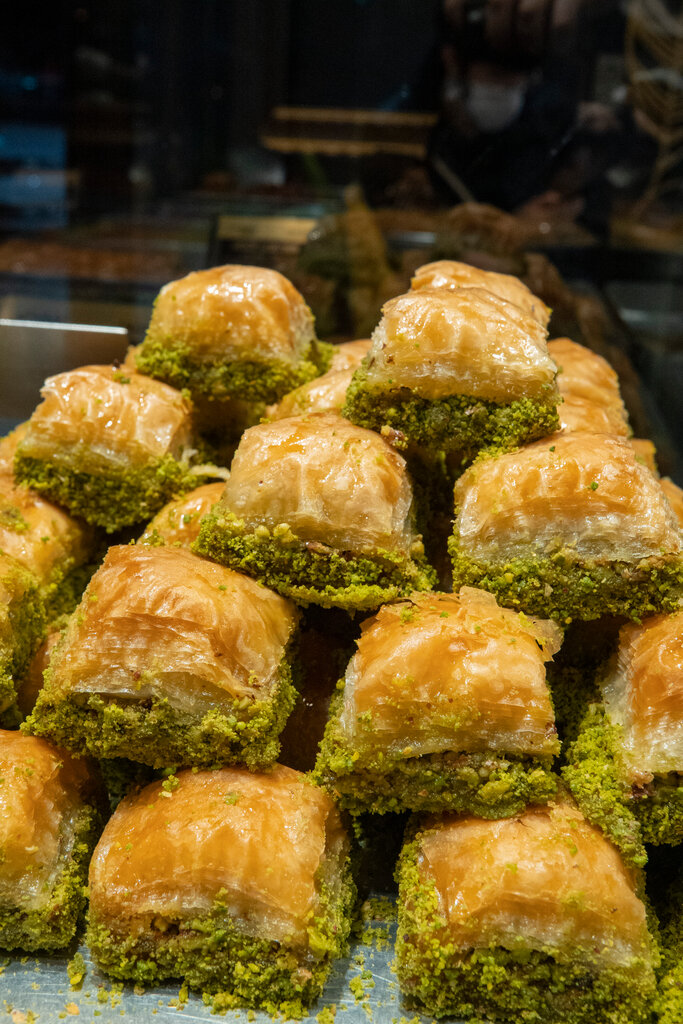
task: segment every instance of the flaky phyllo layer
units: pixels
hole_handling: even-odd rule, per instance
[[[632,965],[637,973],[652,971],[653,949],[647,926],[645,907],[635,892],[635,877],[628,871],[615,848],[571,805],[560,803],[541,808],[529,808],[522,816],[502,821],[486,822],[473,818],[447,818],[436,822],[418,837],[416,852],[418,873],[425,886],[434,893],[432,926],[428,934],[404,934],[403,939],[426,951],[435,933],[456,955],[461,951],[498,946],[511,950],[541,950],[563,960],[587,963],[595,970]]]
[[[481,288],[491,293],[499,298],[520,308],[523,312],[537,320],[543,327],[547,327],[551,311],[524,283],[514,276],[483,270],[465,263],[451,260],[442,260],[424,265],[418,268],[411,282],[412,291],[437,288],[442,289]]]
[[[653,557],[681,557],[683,542],[674,516],[650,470],[638,462],[631,447],[620,438],[577,432],[543,440],[497,458],[483,459],[466,471],[455,485],[456,522],[455,533],[460,552],[485,564],[500,564],[510,559],[527,555],[545,558],[567,549],[579,559],[634,562]]]
[[[348,843],[332,800],[299,773],[277,765],[267,775],[226,768],[211,772],[182,772],[168,784],[155,783],[120,804],[104,832],[93,857],[90,873],[90,926],[105,925],[114,934],[141,940],[141,954],[154,955],[155,938],[161,946],[170,926],[180,926],[190,939],[194,921],[210,913],[218,901],[225,905],[225,919],[243,935],[280,943],[299,951],[303,959],[317,960],[330,951],[316,945],[317,919],[325,917],[339,892]],[[220,946],[220,936],[214,937],[214,946]]]
[[[25,435],[18,446],[19,456],[66,466],[80,472],[92,472],[136,466],[170,455],[179,459],[191,445],[191,406],[175,389],[128,370],[124,372],[112,366],[85,366],[47,379],[41,393],[44,399],[32,415]]]
[[[89,695],[143,704],[150,699],[165,700],[175,711],[200,716],[212,710],[231,710],[237,702],[246,705],[268,698],[276,686],[285,650],[298,618],[292,604],[252,580],[172,546],[150,547],[140,545],[111,547],[104,562],[91,581],[51,664],[47,689],[36,710],[39,721],[42,704],[53,706],[62,700]]]
[[[597,433],[605,433],[626,437],[630,434],[627,414],[620,393],[617,374],[604,359],[584,346],[565,338],[558,338],[548,342],[548,351],[558,368],[557,385],[563,400],[558,410],[561,428],[565,430],[585,430]]]
[[[271,531],[288,532],[302,543],[362,555],[384,550],[407,557],[418,538],[413,525],[413,497],[404,459],[373,432],[355,426],[333,413],[288,418],[252,428],[244,433],[232,464],[231,473],[217,510],[237,515],[247,531],[260,530],[266,540]]]
[[[426,288],[393,299],[384,306],[382,319],[372,336],[372,346],[364,363],[366,388],[386,390],[405,388],[419,397],[435,400],[455,395],[467,395],[498,403],[505,403],[524,398],[546,398],[554,386],[556,367],[547,350],[545,328],[534,318],[516,306],[481,288],[460,288],[455,290]]]
[[[550,757],[559,751],[544,665],[560,647],[561,631],[552,623],[535,620],[498,606],[492,594],[464,587],[458,595],[414,594],[409,600],[383,607],[377,615],[362,624],[358,649],[346,671],[343,702],[335,732],[337,741],[357,753],[354,769],[386,759],[387,768],[393,759],[450,751],[480,752],[486,750]]]
[[[619,746],[628,782],[632,784],[648,784],[657,775],[683,772],[683,611],[667,616],[661,615],[646,619],[641,625],[629,624],[621,629],[617,654],[612,660],[602,686],[606,710],[613,725],[619,726]]]
[[[167,338],[169,342],[186,344],[197,361],[219,357],[226,360],[282,361],[293,364],[306,355],[315,338],[313,317],[302,296],[287,279],[276,271],[258,267],[226,265],[195,272],[164,286],[156,300],[148,332],[148,339]],[[146,341],[138,355],[141,365],[145,365]]]
[[[152,546],[166,544],[185,547],[189,549],[198,536],[201,520],[219,500],[223,493],[224,482],[204,484],[192,490],[183,496],[167,503],[148,525],[138,542]]]

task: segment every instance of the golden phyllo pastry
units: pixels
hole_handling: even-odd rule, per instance
[[[330,371],[284,396],[282,400],[268,411],[269,419],[274,420],[311,413],[324,412],[332,412],[340,415],[346,399],[346,394],[353,376],[353,369]]]
[[[460,477],[455,486],[455,525],[450,544],[455,585],[485,585],[503,604],[564,621],[593,618],[610,613],[637,618],[657,610],[676,610],[683,599],[683,539],[672,511],[651,471],[638,462],[629,442],[609,435],[572,432],[558,435],[495,458],[481,458]]]
[[[584,346],[565,338],[558,338],[548,342],[548,350],[558,369],[557,385],[563,400],[558,410],[562,429],[570,431],[581,430],[627,437],[630,433],[627,414],[620,393],[617,375],[607,361]]]
[[[188,492],[183,496],[167,504],[150,523],[138,542],[150,545],[167,544],[189,548],[198,536],[202,517],[207,514],[221,497],[225,486],[222,481],[203,485]]]
[[[96,849],[91,868],[88,943],[99,966],[112,976],[146,983],[171,977],[208,992],[220,992],[214,1008],[225,1009],[236,1004],[275,1009],[287,999],[308,1004],[320,993],[333,958],[344,953],[353,893],[346,861],[348,843],[333,801],[300,773],[278,765],[266,775],[225,768],[216,771],[182,772],[123,800],[112,817]]]
[[[18,681],[27,668],[31,658],[42,637],[45,626],[45,613],[43,600],[38,582],[34,575],[13,558],[0,550],[0,712],[4,712],[14,703]]]
[[[195,551],[256,577],[268,586],[299,601],[351,609],[376,608],[384,601],[414,589],[429,589],[432,576],[424,562],[422,541],[414,526],[412,489],[403,458],[374,432],[362,429],[331,413],[289,418],[251,428],[242,436],[221,501],[204,520]]]
[[[504,817],[519,812],[529,803],[544,803],[555,794],[556,780],[549,768],[560,748],[544,665],[561,646],[561,630],[552,622],[534,620],[498,605],[492,594],[464,587],[459,594],[414,594],[410,600],[383,607],[375,617],[363,623],[357,649],[346,671],[344,688],[334,707],[317,763],[317,775],[341,797],[342,805],[353,811],[466,810],[488,818]]]
[[[148,519],[174,494],[200,483],[189,467],[192,458],[191,405],[178,391],[149,378],[110,366],[88,366],[49,378],[42,389],[43,400],[32,415],[15,457],[16,480],[42,493],[90,523],[102,526],[109,532]]]
[[[97,782],[86,762],[56,749],[43,740],[0,729],[0,941],[0,948],[32,950],[64,948],[71,943],[85,900],[84,888],[90,854],[97,836],[99,816],[94,804],[99,799]]]
[[[330,346],[322,345],[315,337],[313,316],[302,296],[286,278],[276,271],[260,267],[226,265],[192,273],[165,286],[157,297],[146,337],[135,358],[139,370],[176,386],[217,399],[230,397],[251,402],[273,402],[289,391],[325,371],[330,358]]]
[[[13,473],[0,470],[0,548],[32,572],[40,584],[43,598],[50,618],[72,609],[78,601],[93,567],[86,564],[93,558],[96,540],[94,530],[36,492],[15,483]]]
[[[598,675],[597,699],[587,707],[577,738],[568,752],[565,776],[585,814],[598,824],[630,858],[644,860],[643,843],[679,845],[683,840],[683,611],[674,614],[649,617],[639,624],[629,624],[620,629],[618,649]]]
[[[514,276],[481,269],[468,264],[452,260],[442,260],[423,265],[417,269],[411,281],[411,290],[421,290],[425,288],[444,288],[453,290],[463,288],[481,288],[518,307],[538,321],[542,327],[547,327],[551,311],[524,283]]]
[[[345,370],[355,370],[361,363],[363,359],[369,352],[371,345],[371,340],[368,338],[333,345],[331,360],[329,368],[331,372],[335,372]]]
[[[362,426],[399,432],[405,443],[412,441],[428,448],[473,451],[492,446],[510,446],[551,432],[558,427],[557,408],[559,397],[555,384],[556,367],[547,350],[545,328],[527,312],[481,288],[424,288],[393,299],[384,306],[382,318],[372,337],[372,347],[349,388],[344,414]]]
[[[287,650],[299,615],[289,602],[246,577],[173,546],[151,547],[139,545],[112,547],[90,583],[60,645],[53,654],[43,689],[27,727],[65,747],[103,757],[123,757],[156,767],[243,762],[255,767],[274,761],[279,749],[278,736],[294,701]]]
[[[399,870],[399,932],[397,942],[397,969],[404,998],[432,1015],[514,1023],[526,1018],[576,1024],[631,1024],[649,1020],[649,1002],[654,992],[655,947],[648,931],[645,906],[637,894],[640,880],[624,864],[615,848],[571,804],[557,803],[504,821],[488,822],[470,817],[430,819],[403,850]]]
[[[681,528],[683,528],[683,491],[675,482],[670,479],[665,477],[660,480],[660,485],[675,514]]]

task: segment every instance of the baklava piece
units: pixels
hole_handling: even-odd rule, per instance
[[[368,338],[333,345],[331,360],[329,370],[333,372],[344,370],[354,370],[358,368],[369,351],[371,346],[371,340]]]
[[[412,590],[429,590],[434,574],[424,560],[423,543],[413,524],[413,494],[403,458],[377,434],[355,426],[332,413],[289,418],[251,428],[243,435],[220,503],[204,518],[194,551],[260,579],[262,583],[298,601],[355,610],[369,610]]]
[[[660,485],[669,503],[675,514],[681,528],[683,529],[683,490],[670,479],[665,477],[659,480]]]
[[[275,761],[279,750],[278,737],[295,699],[287,650],[299,616],[292,604],[248,578],[195,556],[181,547],[113,546],[93,578],[58,647],[53,652],[43,688],[25,728],[77,752],[86,751],[95,757],[122,757],[158,768],[179,765],[210,765],[239,762],[255,768]]]
[[[411,289],[415,291],[427,288],[444,288],[454,290],[464,288],[481,288],[518,307],[546,328],[550,319],[551,311],[520,279],[511,275],[484,270],[468,264],[451,260],[442,260],[423,265],[417,269],[411,281]]]
[[[495,458],[482,457],[460,477],[455,486],[455,525],[449,545],[453,566],[454,585],[478,586],[495,593],[501,604],[568,623],[572,618],[589,619],[611,614],[639,618],[656,611],[675,611],[683,599],[683,539],[672,511],[652,473],[640,463],[626,440],[602,434],[575,432],[555,436]]]
[[[531,809],[516,818],[493,822],[467,817],[428,820],[403,849],[399,864],[399,924],[396,952],[399,983],[406,1001],[435,1017],[453,1015],[459,1019],[502,1022],[539,1021],[567,1024],[644,1024],[649,1021],[658,954],[647,924],[646,909],[638,894],[641,878],[625,865],[616,849],[571,805],[562,803]]]
[[[545,803],[554,796],[557,784],[550,765],[560,749],[544,665],[560,647],[561,632],[555,623],[536,621],[497,605],[493,595],[464,587],[458,595],[413,595],[410,600],[383,607],[376,616],[361,625],[361,635],[328,724],[316,766],[317,776],[352,813],[415,810],[464,810],[490,819],[519,813],[529,803]]]
[[[110,532],[149,519],[168,499],[201,483],[190,464],[195,454],[191,430],[191,405],[177,390],[146,377],[110,366],[88,366],[47,379],[42,391],[43,401],[34,412],[15,456],[16,480],[65,506],[70,512]]]
[[[147,984],[173,977],[215,996],[213,1008],[223,1010],[236,1006],[261,1007],[273,1012],[284,1005],[308,1005],[320,994],[334,958],[344,955],[354,894],[347,863],[348,842],[333,801],[302,774],[279,765],[263,775],[230,768],[194,773],[186,770],[123,800],[107,825],[93,857],[90,873],[90,906],[87,942],[98,965],[110,976]]]
[[[15,701],[18,680],[28,667],[31,658],[42,637],[45,627],[45,613],[38,583],[34,576],[14,559],[0,550],[0,712],[6,711]]]
[[[13,731],[0,730],[0,938],[0,948],[31,951],[64,949],[72,941],[86,901],[85,888],[89,861],[100,827],[98,785],[86,761],[75,759],[42,740]]]
[[[381,431],[405,446],[411,441],[429,449],[473,452],[492,447],[510,447],[552,433],[559,425],[557,406],[560,399],[555,382],[556,368],[547,351],[545,327],[521,309],[481,288],[438,289],[427,288],[394,298],[384,306],[382,319],[373,334],[371,350],[358,370],[347,393],[344,415],[357,424]]]
[[[192,393],[216,399],[233,398],[248,402],[275,402],[288,392],[326,371],[331,357],[331,346],[316,340],[313,316],[303,297],[285,277],[273,270],[258,267],[226,265],[192,273],[165,286],[157,297],[146,337],[135,358],[140,371],[180,388],[189,388]]]
[[[329,371],[325,374],[285,395],[279,403],[268,410],[268,419],[274,420],[320,412],[330,412],[341,415],[346,398],[346,394],[354,373],[353,369]]]
[[[679,1024],[683,1019],[683,874],[679,866],[678,877],[668,889],[661,905],[657,906],[661,926],[662,970],[658,988],[655,1017],[658,1024]]]
[[[589,705],[576,741],[569,747],[564,775],[584,813],[599,826],[630,856],[632,851],[643,859],[641,840],[648,843],[677,845],[683,842],[683,611],[668,616],[660,615],[645,619],[642,624],[628,624],[620,630],[618,649],[598,678],[601,701]]]
[[[189,548],[198,537],[201,520],[221,498],[225,486],[224,482],[201,485],[183,496],[169,503],[155,516],[139,539],[138,543],[154,546],[166,544]]]
[[[565,338],[558,338],[548,342],[548,350],[558,369],[557,386],[563,400],[558,410],[561,427],[568,431],[580,430],[626,437],[630,434],[626,410],[620,393],[617,374],[605,359],[584,346]]]
[[[0,549],[31,571],[40,584],[47,617],[52,619],[75,608],[94,568],[96,538],[95,531],[81,520],[77,519],[36,492],[15,483],[12,473],[0,469]]]

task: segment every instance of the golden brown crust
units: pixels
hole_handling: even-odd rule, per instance
[[[138,543],[163,541],[164,543],[189,548],[199,534],[201,518],[219,501],[224,489],[224,482],[201,485],[180,498],[170,502],[155,516],[139,539]]]
[[[91,907],[96,919],[127,930],[137,920],[141,929],[157,916],[178,920],[207,913],[222,890],[237,926],[246,933],[305,947],[308,926],[318,905],[317,873],[327,849],[344,838],[339,817],[331,798],[294,770],[277,765],[270,772],[261,774],[233,768],[202,772],[180,771],[174,789],[156,782],[121,802],[108,824],[95,851],[90,868]]]
[[[71,566],[84,563],[90,553],[94,540],[93,529],[32,490],[15,484],[11,473],[0,471],[0,548],[34,573],[41,583],[46,583],[53,572],[66,562]]]
[[[91,787],[92,782],[86,762],[74,758],[43,740],[13,731],[0,730],[0,846],[3,854],[0,863],[0,897],[5,896],[29,909],[43,903],[54,879],[68,839],[68,823]]]
[[[64,642],[52,659],[50,689],[55,698],[75,692],[99,693],[118,698],[142,701],[151,697],[164,697],[177,709],[199,714],[225,703],[231,708],[235,699],[267,696],[276,684],[285,648],[299,616],[290,602],[248,578],[177,547],[148,547],[143,545],[110,547],[104,562],[90,582],[77,612],[71,619]]]
[[[683,529],[683,490],[669,478],[661,478],[659,482],[662,489],[682,529]]]
[[[353,369],[344,369],[327,373],[285,395],[278,405],[269,410],[269,419],[275,420],[312,413],[332,412],[340,415],[346,398],[346,393],[353,375]]]
[[[535,620],[499,606],[491,593],[463,587],[458,595],[414,594],[409,601],[388,605],[362,624],[358,648],[347,669],[340,726],[350,746],[379,748],[393,754],[409,748],[411,757],[455,749],[471,752],[491,750],[537,755],[557,753],[558,746],[544,664],[560,648],[561,632],[554,623]],[[371,716],[371,731],[363,730],[364,715]]]
[[[286,523],[300,539],[358,553],[382,549],[407,554],[415,537],[411,524],[412,492],[403,458],[376,433],[356,426],[333,414],[315,414],[285,419],[251,428],[242,435],[220,505],[238,516],[250,529],[262,525],[271,529]]]
[[[360,339],[335,345],[333,351],[330,366],[330,371],[334,372],[346,370],[355,370],[360,364],[369,351],[371,346],[371,340],[369,339]]]
[[[508,402],[522,397],[537,398],[554,387],[556,368],[547,351],[545,328],[521,309],[480,288],[439,289],[425,288],[397,297],[384,305],[382,319],[372,336],[372,347],[366,363],[367,385],[373,387],[407,388],[423,398],[436,399],[454,395],[470,395],[496,402]]]
[[[514,276],[481,269],[465,263],[451,260],[442,260],[423,265],[417,269],[411,281],[411,290],[419,290],[426,288],[482,288],[504,300],[517,306],[540,323],[542,327],[547,327],[551,311],[524,283]]]
[[[473,818],[446,818],[441,829],[426,834],[419,857],[422,872],[436,884],[439,910],[446,922],[444,939],[461,949],[484,948],[492,944],[514,949],[522,939],[524,948],[548,948],[569,954],[574,958],[590,957],[611,964],[627,963],[635,956],[648,955],[648,940],[645,907],[635,894],[633,880],[615,848],[569,804],[530,808],[517,818],[489,822]]]
[[[112,366],[86,366],[47,379],[41,392],[43,399],[32,415],[20,449],[23,456],[53,461],[56,456],[67,458],[71,452],[87,452],[93,461],[115,462],[122,460],[138,463],[178,454],[191,443],[191,406],[176,389],[129,370],[121,371]]]
[[[606,705],[612,723],[621,727],[620,743],[631,781],[643,784],[650,782],[656,773],[683,772],[683,611],[670,615],[658,615],[644,620],[642,624],[629,624],[620,631],[618,651],[610,666],[603,688]]]
[[[628,441],[607,435],[578,432],[555,435],[508,454],[479,462],[466,471],[455,484],[455,503],[460,509],[456,525],[459,547],[471,558],[497,562],[532,551],[547,558],[558,549],[573,549],[577,556],[601,561],[618,560],[632,561],[653,556],[679,554],[683,549],[683,542],[675,517],[652,473],[638,461]]]
[[[150,335],[166,336],[174,341],[189,345],[196,356],[209,358],[217,356],[243,360],[276,359],[294,363],[305,353],[314,337],[313,317],[301,294],[282,274],[266,268],[236,265],[225,265],[192,273],[163,287],[156,301],[149,328]]]
[[[602,432],[626,437],[629,433],[627,414],[620,393],[617,375],[605,359],[584,346],[565,338],[557,338],[548,342],[548,350],[558,369],[557,385],[564,402],[558,408],[561,426],[564,430],[585,430],[598,433]]]

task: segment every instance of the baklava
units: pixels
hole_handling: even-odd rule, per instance
[[[145,339],[135,358],[140,371],[180,388],[218,400],[229,398],[250,402],[277,402],[284,394],[326,371],[331,357],[331,346],[316,340],[313,316],[303,297],[285,277],[276,271],[259,267],[226,265],[192,273],[165,286],[157,297]]]
[[[534,620],[498,606],[492,594],[464,587],[458,595],[424,594],[381,608],[377,615],[361,624],[361,635],[328,724],[316,766],[317,776],[352,813],[415,810],[459,810],[494,819],[520,813],[528,803],[545,803],[556,794],[556,779],[550,768],[560,748],[544,665],[560,647],[562,633],[555,623]]]
[[[567,1024],[644,1024],[649,1018],[658,954],[648,928],[645,906],[638,894],[640,877],[624,865],[617,850],[569,804],[561,803],[528,810],[516,818],[492,822],[470,817],[447,816],[425,822],[403,849],[399,863],[399,922],[396,955],[399,984],[407,1002],[434,1017],[452,1015],[460,1019],[504,1022],[537,1021]]]
[[[0,730],[0,918],[0,948],[31,951],[63,949],[71,943],[86,901],[85,886],[90,855],[97,839],[100,822],[98,804],[100,799],[96,778],[84,760],[77,760],[42,740],[13,731]]]
[[[329,371],[325,374],[285,395],[279,403],[268,410],[268,419],[274,420],[320,412],[331,412],[341,415],[346,398],[346,394],[353,376],[353,369]]]
[[[550,318],[551,311],[518,277],[486,270],[461,262],[452,260],[441,260],[421,266],[417,269],[411,281],[411,289],[415,291],[427,288],[444,288],[454,290],[462,288],[481,288],[518,307],[546,328]]]
[[[48,618],[55,618],[75,607],[94,568],[96,537],[94,529],[35,492],[15,483],[12,473],[0,469],[0,549],[31,571],[39,582]]]
[[[245,432],[237,450],[221,501],[204,519],[194,551],[254,577],[275,590],[300,602],[352,610],[375,609],[382,603],[413,590],[429,590],[434,576],[425,562],[421,536],[415,531],[412,489],[403,458],[376,433],[358,427],[333,414],[313,414],[260,425]]]
[[[494,593],[501,604],[568,623],[572,618],[589,619],[611,614],[639,618],[652,612],[677,610],[683,598],[683,539],[672,511],[652,473],[638,461],[626,439],[577,431],[554,436],[499,457],[481,457],[455,482],[455,527],[449,545],[452,560],[454,586],[479,586]]]
[[[211,510],[221,497],[225,486],[224,481],[202,485],[188,492],[183,496],[165,505],[148,525],[138,542],[152,546],[166,544],[190,548],[198,536],[202,518]]]
[[[641,852],[638,833],[645,843],[678,845],[683,842],[683,611],[670,615],[658,615],[621,628],[617,650],[598,677],[599,700],[588,708],[577,738],[568,751],[564,775],[585,814],[603,829],[623,850]]]
[[[371,340],[368,338],[335,344],[332,349],[329,371],[334,372],[345,370],[355,370],[360,364],[369,351],[371,346]]]
[[[291,603],[247,577],[197,557],[181,547],[131,545],[110,548],[102,566],[92,578],[61,642],[53,653],[36,705],[24,728],[69,749],[99,757],[122,757],[158,768],[180,765],[212,765],[239,762],[255,768],[275,761],[279,750],[278,736],[295,701],[288,650],[299,615]]]
[[[563,400],[558,410],[561,427],[565,430],[581,430],[627,437],[630,433],[627,414],[620,392],[617,374],[605,359],[589,349],[567,338],[558,338],[548,342],[548,351],[558,368],[557,386]]]
[[[14,462],[17,481],[63,505],[73,514],[110,532],[148,519],[171,497],[201,483],[191,466],[195,453],[191,428],[191,404],[175,389],[146,377],[110,366],[87,366],[49,378],[42,389],[43,400],[31,416],[26,433],[18,446]]]
[[[392,435],[398,444],[414,443],[431,449],[473,452],[492,447],[510,447],[551,433],[558,428],[556,368],[547,350],[545,328],[531,315],[482,288],[437,289],[428,287],[393,299],[384,306],[382,319],[373,334],[371,351],[356,372],[348,392],[343,414],[355,423]]]
[[[665,477],[660,479],[660,485],[669,503],[675,514],[681,528],[683,529],[683,491],[675,482],[670,479]]]
[[[186,770],[123,800],[107,825],[93,857],[90,873],[90,908],[87,941],[96,962],[110,976],[147,984],[173,977],[207,993],[217,993],[213,1008],[223,1010],[235,1006],[261,1007],[274,1012],[283,1006],[308,1005],[320,994],[333,960],[345,951],[354,892],[347,865],[348,841],[333,801],[302,774],[279,765],[262,775],[230,768],[194,773]]]
[[[14,559],[0,550],[0,713],[4,711],[14,703],[19,679],[28,666],[31,658],[42,637],[45,627],[45,612],[38,582],[34,576]]]

